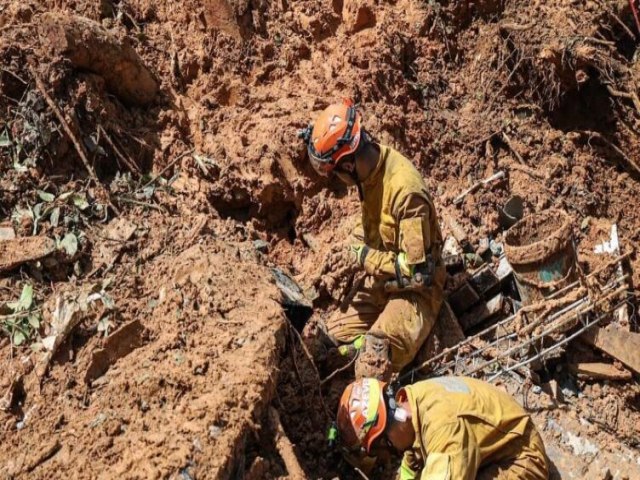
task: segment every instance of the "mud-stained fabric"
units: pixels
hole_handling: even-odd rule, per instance
[[[415,479],[467,480],[497,478],[508,480],[548,480],[548,462],[542,441],[529,416],[509,395],[486,383],[473,379],[458,377],[450,377],[419,382],[400,391],[397,396],[406,398],[410,406],[416,438],[411,450],[407,451],[403,460],[403,478],[410,479],[412,471]]]
[[[438,268],[432,286],[421,293],[411,292],[388,295],[384,290],[384,282],[367,276],[350,303],[345,307],[337,310],[326,323],[327,333],[338,342],[346,343],[369,331],[383,334],[389,339],[391,346],[391,359],[393,371],[398,372],[412,360],[420,349],[434,326],[442,303],[442,292],[446,274],[443,268]]]
[[[362,211],[361,227],[364,241],[372,250],[369,254],[365,263],[365,268],[368,273],[377,277],[390,277],[395,275],[395,260],[398,253],[403,250],[401,244],[401,222],[407,219],[420,219],[421,228],[417,229],[414,223],[409,222],[403,244],[412,246],[412,252],[416,251],[414,233],[421,233],[425,253],[434,253],[434,260],[439,260],[440,252],[443,240],[434,205],[421,175],[409,160],[392,148],[380,145],[380,160],[371,175],[362,183],[363,199],[361,203]]]
[[[434,206],[422,177],[410,161],[390,147],[380,146],[380,160],[371,175],[363,184],[362,218],[351,237],[363,241],[370,249],[364,264],[365,271],[369,274],[349,304],[335,312],[326,323],[328,333],[337,341],[346,343],[371,330],[387,335],[391,343],[391,359],[394,371],[399,371],[412,360],[430,333],[440,310],[446,273],[440,258],[442,236]],[[395,276],[395,260],[400,251],[405,251],[411,264],[421,263],[429,253],[437,265],[432,286],[419,291],[388,295],[384,290],[384,282]]]

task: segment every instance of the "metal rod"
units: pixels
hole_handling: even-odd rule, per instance
[[[583,327],[561,341],[543,350],[538,354],[503,370],[499,373],[489,378],[488,382],[491,382],[503,374],[508,373],[518,368],[520,368],[544,356],[548,353],[566,344],[587,330],[599,323],[604,318],[612,313],[616,309],[626,303],[626,299],[616,305],[613,309],[601,315],[591,322],[589,322]]]
[[[454,362],[450,361],[438,368],[436,371],[441,371],[444,369],[451,368],[452,363],[457,363],[461,360],[473,359],[478,356],[492,346],[503,340],[510,340],[515,334],[506,335],[495,340],[481,349],[476,350],[467,356],[459,358],[457,353],[462,347],[470,344],[484,335],[505,325],[514,320],[517,314],[513,314],[507,318],[490,326],[473,336],[469,337],[452,347],[429,359],[400,376],[397,380],[401,382],[410,377],[419,370],[429,366],[455,351],[456,357]],[[552,321],[558,318],[572,308],[578,307],[583,303],[588,300],[587,296],[550,315],[547,321]],[[629,275],[625,274],[617,277],[603,288],[603,292],[613,288],[628,279]],[[589,278],[604,270],[605,268],[618,262],[629,256],[629,253],[625,253],[614,260],[606,266],[588,275],[584,278]],[[576,281],[560,290],[556,291],[546,299],[551,300],[563,292],[578,285],[580,281]],[[565,324],[561,324],[556,327],[564,325]]]
[[[554,332],[580,315],[590,312],[597,305],[626,290],[626,286],[620,286],[618,289],[595,302],[590,304],[586,309],[576,312],[566,319],[565,321],[548,328],[539,334],[535,336],[502,353],[493,359],[482,364],[474,370],[467,373],[469,375],[481,370],[505,357],[509,357],[511,353],[542,339],[547,335]]]

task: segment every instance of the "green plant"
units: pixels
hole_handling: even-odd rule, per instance
[[[26,341],[35,337],[40,327],[41,319],[40,308],[36,307],[34,300],[34,293],[32,284],[26,283],[23,287],[19,300],[6,303],[4,310],[10,312],[5,315],[0,316],[0,327],[9,337],[15,346],[21,345]]]
[[[62,217],[63,224],[68,227],[80,223],[80,214],[86,215],[89,211],[91,206],[88,201],[86,194],[73,191],[66,192],[61,194],[56,197],[54,194],[41,190],[37,190],[37,194],[40,201],[33,206],[28,205],[24,208],[17,206],[12,214],[13,220],[19,224],[23,217],[31,220],[33,227],[32,235],[37,235],[40,223],[48,219],[52,227],[57,227],[60,223]]]

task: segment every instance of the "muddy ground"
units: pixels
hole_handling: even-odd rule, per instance
[[[0,233],[5,244],[0,270],[0,303],[3,322],[0,340],[0,473],[3,478],[286,478],[286,463],[276,446],[267,406],[275,406],[308,478],[356,478],[354,472],[326,447],[325,433],[339,387],[321,388],[291,322],[300,328],[311,311],[284,307],[271,268],[280,267],[306,289],[316,319],[334,311],[345,279],[324,261],[331,247],[343,243],[359,208],[356,194],[313,174],[295,132],[334,99],[350,95],[360,103],[368,130],[378,139],[399,149],[421,169],[441,214],[444,233],[452,234],[451,218],[463,228],[473,249],[486,237],[502,240],[499,210],[511,194],[523,197],[527,214],[554,207],[570,213],[582,271],[587,273],[600,265],[592,246],[608,238],[610,226],[616,222],[633,292],[640,279],[638,185],[640,174],[639,28],[627,0],[521,2],[512,0],[445,1],[309,0],[188,0],[181,2],[138,0],[0,1]],[[637,374],[622,382],[570,378],[572,396],[560,405],[528,399],[561,478],[624,478],[640,478],[640,391]],[[501,170],[506,178],[454,202],[462,190]],[[580,361],[612,361],[578,342],[570,352]],[[50,353],[58,319],[65,318],[74,325]],[[543,377],[562,376],[563,357]],[[638,329],[634,309],[627,328]]]

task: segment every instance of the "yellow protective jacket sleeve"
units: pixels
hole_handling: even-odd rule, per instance
[[[362,204],[362,229],[365,243],[370,249],[364,264],[366,272],[376,277],[388,277],[395,276],[395,263],[398,252],[405,251],[404,247],[411,245],[410,259],[419,260],[429,253],[436,254],[434,260],[438,261],[442,237],[434,206],[421,175],[410,161],[390,147],[380,145],[380,158],[378,164],[369,177],[362,184],[363,197]],[[412,222],[402,222],[411,219],[420,219]],[[416,261],[409,263],[420,263]]]
[[[413,457],[419,459],[422,465],[416,469],[422,472],[419,478],[423,480],[459,480],[474,479],[486,458],[499,458],[501,453],[507,451],[505,447],[522,436],[532,425],[529,416],[509,395],[493,386],[481,381],[464,377],[438,377],[405,387],[399,394],[405,395],[410,406],[416,438],[411,450]]]

